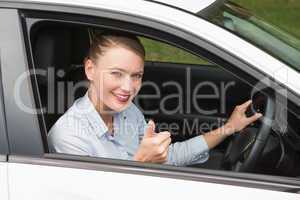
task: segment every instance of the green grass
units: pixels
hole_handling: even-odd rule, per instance
[[[145,38],[140,38],[142,43],[144,46],[146,50],[146,60],[149,61],[171,62],[181,63],[198,64],[208,64],[208,62],[198,57],[183,50],[161,42],[155,41]]]
[[[253,14],[263,19],[271,24],[276,26],[285,31],[298,38],[300,38],[300,0],[236,0],[231,0],[234,2],[239,4],[244,7],[249,9]],[[177,48],[147,39],[143,38],[141,40],[146,50],[146,60],[157,61],[170,62],[187,63],[202,64],[200,63],[206,64],[206,61],[197,57]]]
[[[233,1],[247,8],[254,14],[269,22],[274,25],[299,38],[300,38],[300,0],[260,0],[262,1],[256,0],[235,0]]]

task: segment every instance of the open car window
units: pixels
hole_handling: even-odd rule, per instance
[[[140,37],[141,41],[147,51],[145,60],[147,61],[176,63],[191,64],[205,64],[207,65],[211,63],[206,60],[206,59],[201,58],[179,48],[169,45],[165,43],[149,39],[144,37]]]
[[[223,125],[229,117],[235,106],[249,99],[255,82],[255,77],[247,76],[241,71],[234,71],[235,66],[225,62],[220,62],[220,57],[213,58],[203,47],[201,57],[187,47],[183,48],[182,43],[168,39],[160,40],[156,37],[140,33],[139,36],[146,48],[146,54],[149,54],[145,63],[145,73],[143,78],[144,84],[134,102],[142,111],[146,119],[154,119],[157,124],[157,130],[162,131],[167,130],[172,133],[172,143],[181,142],[214,129]],[[76,23],[60,22],[49,20],[42,20],[30,27],[29,37],[34,61],[34,68],[47,73],[36,74],[37,86],[37,107],[44,108],[41,117],[41,127],[48,131],[73,103],[77,99],[83,96],[88,86],[84,72],[83,61],[90,43],[89,29],[101,29],[101,27]],[[281,149],[279,140],[277,135],[271,135],[270,145],[265,155],[275,159],[272,163],[262,162],[260,166],[256,169],[255,173],[294,176],[298,174],[297,170],[288,175],[284,169],[284,164],[292,162],[289,160],[282,162],[278,153]],[[224,167],[222,161],[230,143],[230,139],[216,147],[215,151],[211,151],[208,162],[196,164],[188,167],[224,170],[234,170],[227,166]],[[266,166],[276,166],[280,163],[278,169],[268,170]],[[248,130],[254,132],[259,128],[255,125]]]

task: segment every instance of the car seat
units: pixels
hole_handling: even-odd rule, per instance
[[[39,28],[37,28],[31,38],[35,68],[47,73],[47,75],[36,75],[41,103],[40,107],[45,108],[43,114],[47,130],[48,131],[56,121],[72,104],[75,99],[84,95],[86,88],[83,84],[79,84],[83,86],[74,92],[74,85],[79,82],[85,80],[85,76],[83,68],[83,60],[89,47],[90,41],[87,27],[82,27],[59,24],[44,24]]]

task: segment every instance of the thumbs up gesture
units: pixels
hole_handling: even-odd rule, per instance
[[[170,133],[167,131],[162,132],[158,133],[155,133],[155,124],[151,119],[148,123],[148,126],[145,133],[137,152],[134,157],[134,160],[144,162],[158,163],[162,163],[166,162],[168,153],[168,149],[171,142]]]
[[[148,125],[148,126],[144,135],[144,138],[150,138],[155,136],[155,123],[151,120],[149,120]]]

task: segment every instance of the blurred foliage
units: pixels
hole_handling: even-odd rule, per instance
[[[293,35],[300,39],[300,0],[241,0],[230,0],[250,10],[253,14],[263,19],[271,24],[276,26]],[[207,64],[207,62],[183,50],[155,41],[144,38],[140,38],[146,50],[146,60],[151,61],[173,62],[182,63]]]
[[[149,61],[169,62],[178,63],[200,64],[209,64],[208,62],[202,59],[195,55],[189,53],[184,50],[175,47],[164,43],[141,37],[140,39],[146,50],[146,60]]]
[[[300,0],[260,0],[262,1],[256,0],[233,0],[233,1],[250,10],[254,14],[264,19],[274,25],[279,27],[300,39]]]

